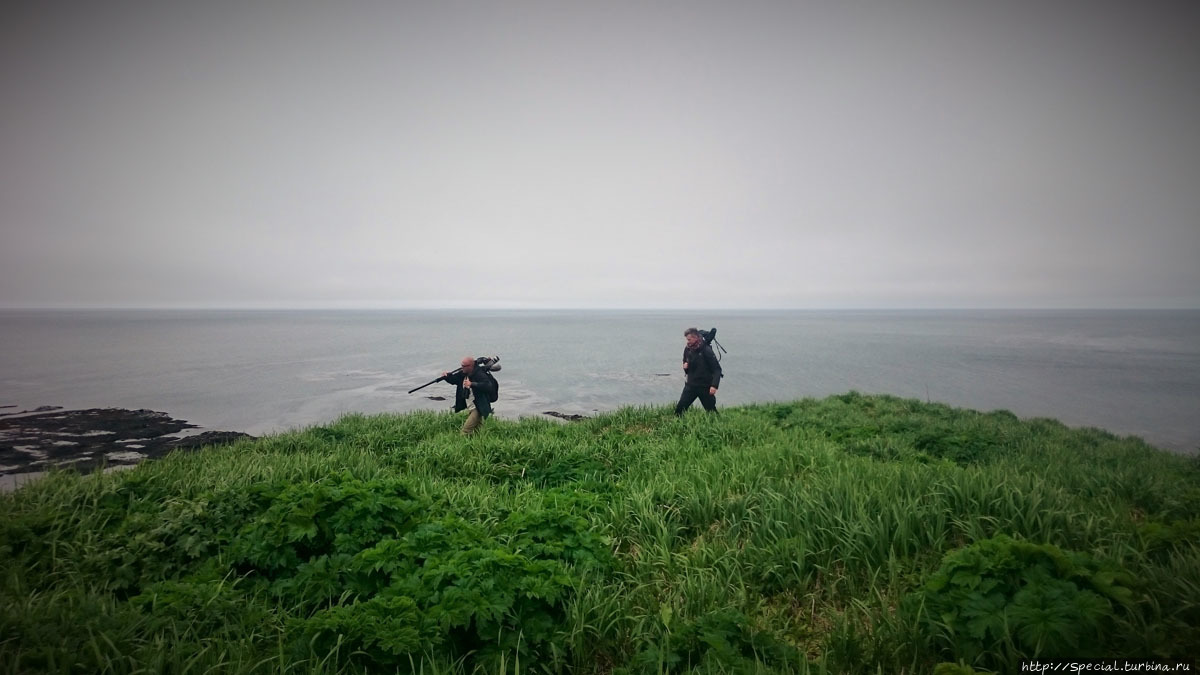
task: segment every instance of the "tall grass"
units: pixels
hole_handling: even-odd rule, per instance
[[[148,462],[131,471],[83,476],[58,471],[0,499],[0,673],[359,673],[383,669],[427,673],[522,672],[929,672],[937,662],[961,660],[992,667],[1013,655],[991,651],[967,655],[911,608],[948,553],[999,536],[1091,556],[1136,578],[1135,594],[1102,629],[1108,655],[1188,658],[1200,652],[1200,464],[1106,432],[894,398],[852,393],[827,399],[742,407],[676,419],[666,407],[630,408],[577,423],[490,420],[476,436],[461,438],[452,414],[349,415],[331,424]],[[412,509],[405,526],[382,521],[362,548],[423,532],[453,564],[509,565],[495,581],[465,572],[443,590],[397,589],[432,562],[416,550],[412,575],[366,589],[351,573],[355,551],[304,558],[324,515],[300,516],[302,502],[321,498],[364,500],[352,529],[383,513],[380,499]],[[499,607],[497,616],[460,607],[444,627],[413,624],[437,639],[388,650],[376,639],[398,629],[367,626],[399,615],[367,613],[372,592],[439,602],[467,584]],[[286,507],[279,527],[301,527],[293,537],[303,568],[268,570],[245,552],[265,515]],[[552,579],[563,588],[539,600],[505,586],[523,579],[535,586]],[[311,628],[340,610],[364,611],[341,633]],[[326,492],[288,493],[283,486],[327,486]],[[496,635],[477,635],[483,625],[496,625]]]

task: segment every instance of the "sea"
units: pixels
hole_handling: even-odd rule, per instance
[[[501,398],[495,408],[500,417],[542,416],[547,412],[589,415],[628,406],[674,404],[683,384],[681,361],[685,327],[716,328],[724,373],[717,405],[783,401],[845,393],[887,394],[985,411],[1004,409],[1024,418],[1049,417],[1075,427],[1098,427],[1123,436],[1133,434],[1164,450],[1195,454],[1200,447],[1200,311],[985,310],[929,311],[620,311],[487,310],[462,311],[0,310],[0,415],[47,406],[78,408],[113,407],[162,411],[205,428],[262,435],[327,423],[345,414],[448,410],[453,401],[453,387],[438,382],[414,393],[407,392],[457,367],[462,356],[500,356]]]

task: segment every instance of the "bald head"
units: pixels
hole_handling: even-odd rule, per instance
[[[465,356],[461,362],[462,370],[467,373],[472,373],[475,363],[475,359],[470,356]]]

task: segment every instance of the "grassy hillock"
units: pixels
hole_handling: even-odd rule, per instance
[[[944,661],[1004,673],[1024,657],[1193,657],[1200,652],[1200,463],[1104,432],[895,398],[850,394],[823,399],[725,409],[718,417],[695,412],[676,420],[667,408],[626,409],[578,423],[491,420],[476,437],[459,437],[460,418],[448,414],[350,415],[332,424],[146,463],[131,471],[83,476],[56,472],[0,499],[0,673],[100,673],[617,672],[926,673]]]

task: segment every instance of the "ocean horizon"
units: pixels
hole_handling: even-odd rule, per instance
[[[264,434],[329,422],[344,414],[449,409],[453,389],[439,382],[411,395],[406,392],[456,367],[463,354],[501,356],[499,416],[509,418],[553,412],[590,415],[629,405],[671,405],[683,383],[679,364],[685,327],[718,328],[726,376],[718,396],[718,406],[824,397],[849,391],[900,396],[986,411],[1004,409],[1024,418],[1050,417],[1069,425],[1102,428],[1118,435],[1135,435],[1169,451],[1195,452],[1200,440],[1200,310],[908,309],[766,310],[541,309],[53,309],[0,309],[0,404],[4,413],[41,406],[146,408],[162,411],[206,428]]]

